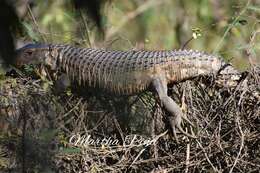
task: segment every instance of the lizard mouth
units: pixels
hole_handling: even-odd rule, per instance
[[[21,62],[22,61],[17,60],[16,59],[14,63],[15,67],[20,68],[25,64]]]
[[[13,63],[14,66],[18,68],[22,67],[25,63],[23,63],[23,61],[21,59],[21,47],[19,50],[18,48],[15,52],[15,57]]]
[[[234,87],[238,85],[241,80],[243,75],[238,71],[235,69],[230,64],[226,64],[218,71],[217,76],[217,78],[216,83],[221,86],[230,87]]]
[[[22,60],[19,56],[16,56],[14,60],[14,61],[13,65],[18,68],[20,68],[24,66],[26,63],[27,65],[26,61]]]

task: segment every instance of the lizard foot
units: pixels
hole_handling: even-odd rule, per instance
[[[187,118],[183,116],[183,112],[182,111],[175,101],[170,97],[168,96],[167,91],[167,82],[165,76],[159,76],[153,80],[153,85],[158,94],[160,100],[165,109],[172,115],[168,116],[169,121],[172,128],[174,137],[178,143],[178,141],[176,133],[176,129],[177,129],[182,133],[187,136],[193,138],[197,138],[197,137],[188,133],[183,130],[181,126],[182,118],[185,120],[194,127],[194,126]]]
[[[184,131],[184,130],[181,126],[181,118],[183,117],[179,116],[169,116],[168,118],[172,129],[173,135],[177,142],[178,142],[178,140],[176,132],[177,129],[183,134],[188,137],[195,139],[197,138],[197,137]]]

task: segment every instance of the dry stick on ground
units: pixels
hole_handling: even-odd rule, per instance
[[[244,134],[241,128],[239,116],[237,116],[236,119],[236,123],[239,130],[239,132],[241,136],[241,142],[239,151],[237,156],[232,167],[229,172],[230,173],[232,173],[234,168],[236,165],[241,154],[241,152],[244,146]]]
[[[79,105],[80,111],[79,109],[79,113],[77,119],[75,119],[76,122],[74,123],[78,125],[73,129],[73,134],[79,133],[81,131],[81,127],[85,128],[83,129],[86,130],[86,126],[83,124],[86,122],[84,122],[86,114],[85,116],[85,110],[84,110],[86,103],[86,102],[84,103],[83,101],[83,103]]]
[[[166,129],[166,131],[154,137],[151,141],[153,141],[153,143],[156,143],[157,140],[158,142],[159,138],[160,138],[167,134],[168,131]],[[143,148],[138,154],[135,158],[133,162],[132,162],[130,166],[133,166],[137,160],[146,149],[147,148]],[[145,144],[144,145],[145,147]]]
[[[202,149],[203,152],[205,157],[206,157],[206,159],[215,172],[219,172],[220,173],[220,172],[212,163],[209,158],[207,153],[200,142],[198,142],[200,141],[196,139],[196,141],[201,149]]]
[[[123,145],[125,145],[124,134],[122,129],[121,128],[119,123],[118,122],[117,117],[116,119],[115,115],[111,115],[113,119],[113,122],[117,130],[118,131],[123,142]]]
[[[189,169],[190,157],[190,140],[188,139],[187,147],[186,154],[186,162],[185,165],[186,163],[185,173],[188,173]]]
[[[62,116],[65,117],[75,110],[77,108],[78,108],[79,105],[82,101],[82,99],[80,98],[75,106],[72,107],[74,108],[72,108],[67,112]],[[70,106],[71,106],[71,105],[70,104]]]
[[[130,166],[130,167],[133,166],[133,165],[138,159],[141,155],[146,149],[147,148],[143,148],[138,154],[133,161]]]
[[[99,126],[102,125],[102,124],[106,117],[113,116],[112,112],[107,112],[109,113],[106,112],[101,113],[103,114],[97,121],[94,127],[90,129],[86,129],[86,131],[91,132],[98,129]],[[89,112],[88,110],[87,112]]]
[[[27,172],[26,169],[27,171],[26,164],[26,154],[27,156],[26,149],[26,144],[25,140],[26,136],[26,130],[27,118],[25,108],[24,106],[21,110],[22,110],[22,115],[21,113],[23,121],[22,134],[21,142],[22,146],[22,173],[26,173]]]

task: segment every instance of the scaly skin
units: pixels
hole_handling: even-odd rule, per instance
[[[137,51],[132,50],[126,51],[110,51],[98,49],[84,48],[79,48],[68,45],[42,44],[30,44],[17,51],[16,66],[27,64],[44,64],[50,66],[52,70],[62,70],[68,75],[70,79],[76,81],[81,85],[92,87],[98,87],[117,94],[136,94],[146,89],[150,86],[154,87],[159,96],[160,100],[164,106],[172,115],[169,119],[173,129],[174,136],[176,137],[176,133],[175,128],[177,128],[183,133],[191,137],[195,137],[188,134],[181,129],[182,112],[179,107],[167,94],[167,84],[179,82],[202,75],[216,74],[221,74],[222,76],[231,75],[239,76],[239,74],[233,67],[226,64],[223,60],[216,56],[196,51],[179,50],[159,51],[145,51],[147,50]]]

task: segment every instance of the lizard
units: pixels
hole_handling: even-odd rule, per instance
[[[14,65],[18,67],[27,64],[42,64],[49,67],[52,70],[60,70],[66,74],[70,80],[75,81],[80,85],[88,87],[101,88],[109,92],[121,95],[133,95],[149,89],[153,90],[158,96],[159,100],[163,106],[165,110],[169,112],[168,119],[175,139],[177,140],[176,129],[185,135],[192,138],[196,138],[196,136],[185,132],[181,126],[182,119],[185,119],[182,110],[178,105],[167,93],[167,85],[181,82],[195,77],[207,75],[215,75],[220,79],[225,79],[230,76],[233,82],[240,79],[241,75],[231,64],[225,62],[221,57],[203,52],[191,50],[129,50],[125,51],[119,50],[109,50],[90,48],[75,47],[70,45],[56,44],[45,44],[38,43],[34,44],[28,44],[17,50]]]

